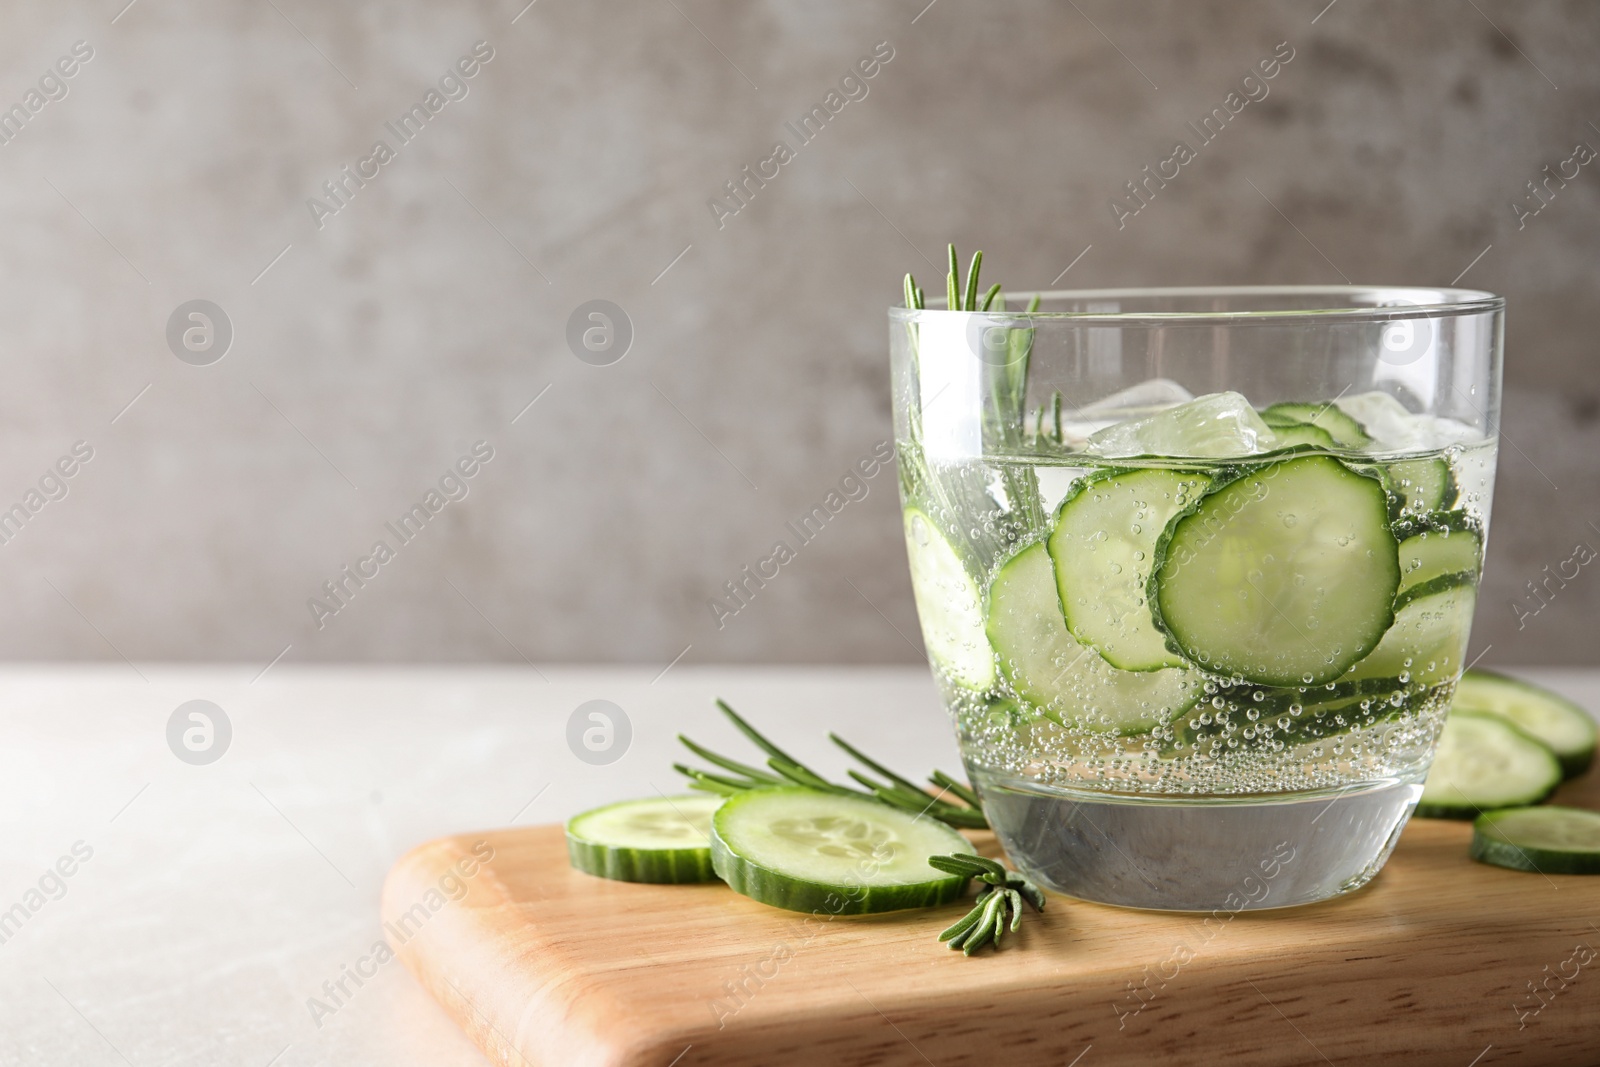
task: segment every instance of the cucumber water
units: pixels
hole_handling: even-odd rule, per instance
[[[1064,403],[1023,446],[943,463],[925,456],[905,500],[913,577],[926,646],[969,765],[989,804],[1009,790],[1083,798],[1098,793],[1221,798],[1242,794],[1336,794],[1354,784],[1392,782],[1400,792],[1381,803],[1403,814],[1414,802],[1464,663],[1485,545],[1494,444],[1464,425],[1405,412],[1393,398],[1353,397],[1253,406],[1236,394],[1215,394],[1160,409],[1139,406],[1119,422],[1115,411],[1090,404],[1074,424]],[[1006,486],[1037,486],[1024,507],[1010,502]],[[1586,740],[1573,734],[1567,760],[1584,759]]]

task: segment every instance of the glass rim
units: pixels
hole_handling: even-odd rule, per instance
[[[992,316],[996,318],[1058,321],[1081,325],[1125,326],[1146,324],[1155,326],[1241,324],[1255,323],[1285,325],[1334,321],[1381,322],[1420,318],[1450,317],[1505,309],[1505,298],[1484,290],[1443,287],[1365,285],[1297,286],[1134,287],[1085,290],[1025,290],[1006,293],[1007,300],[1024,299],[1095,301],[1172,298],[1327,297],[1327,306],[1291,308],[1237,308],[1217,310],[1039,311],[950,312],[942,306],[946,298],[930,298],[924,310],[891,305],[888,312],[893,322],[910,322],[947,314]],[[1352,299],[1359,294],[1372,298],[1372,304],[1336,303],[1337,298]]]

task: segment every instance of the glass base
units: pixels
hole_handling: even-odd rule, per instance
[[[1392,779],[1327,790],[1261,796],[1159,797],[1052,789],[996,777],[969,766],[989,820],[1012,862],[1042,887],[1085,900],[1131,908],[1200,912],[1258,910],[1314,903],[1355,890],[1371,879],[1388,857],[1421,793],[1422,783]]]

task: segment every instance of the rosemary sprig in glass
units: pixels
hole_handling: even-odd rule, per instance
[[[852,768],[848,773],[865,790],[829,781],[783,751],[741,717],[721,698],[715,703],[728,719],[767,756],[764,769],[723,756],[680,734],[678,739],[693,753],[729,774],[720,774],[678,763],[673,768],[690,780],[690,788],[727,796],[763,786],[797,785],[823,792],[864,797],[916,815],[927,815],[953,827],[963,829],[988,829],[977,795],[968,785],[936,770],[928,780],[939,792],[937,796],[885,767],[831,732],[828,738],[882,780]],[[953,803],[944,796],[953,797],[962,803]]]
[[[970,956],[985,944],[993,944],[997,951],[1007,930],[1014,933],[1020,925],[1024,900],[1041,913],[1045,905],[1045,896],[1031,881],[994,860],[976,855],[953,854],[930,856],[929,865],[946,873],[978,879],[986,884],[968,914],[941,933],[938,939]]]

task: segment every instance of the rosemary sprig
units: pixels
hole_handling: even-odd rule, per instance
[[[997,951],[1007,930],[1014,932],[1020,927],[1023,900],[1042,913],[1045,905],[1045,896],[1031,881],[994,860],[974,855],[953,854],[930,856],[929,865],[946,873],[977,879],[987,884],[977,898],[972,909],[961,919],[940,934],[938,939],[970,956],[985,944],[992,943]]]
[[[968,786],[937,770],[928,779],[939,792],[936,796],[878,763],[833,733],[828,738],[885,782],[853,769],[848,774],[863,790],[829,781],[776,746],[720,698],[715,704],[741,732],[767,756],[765,770],[718,754],[679,734],[679,739],[691,752],[729,774],[715,773],[675,762],[674,769],[690,780],[690,788],[726,796],[763,786],[796,785],[827,793],[860,796],[917,815],[926,814],[953,827],[971,829],[989,828],[975,792]],[[958,799],[960,804],[943,799],[945,793]]]

